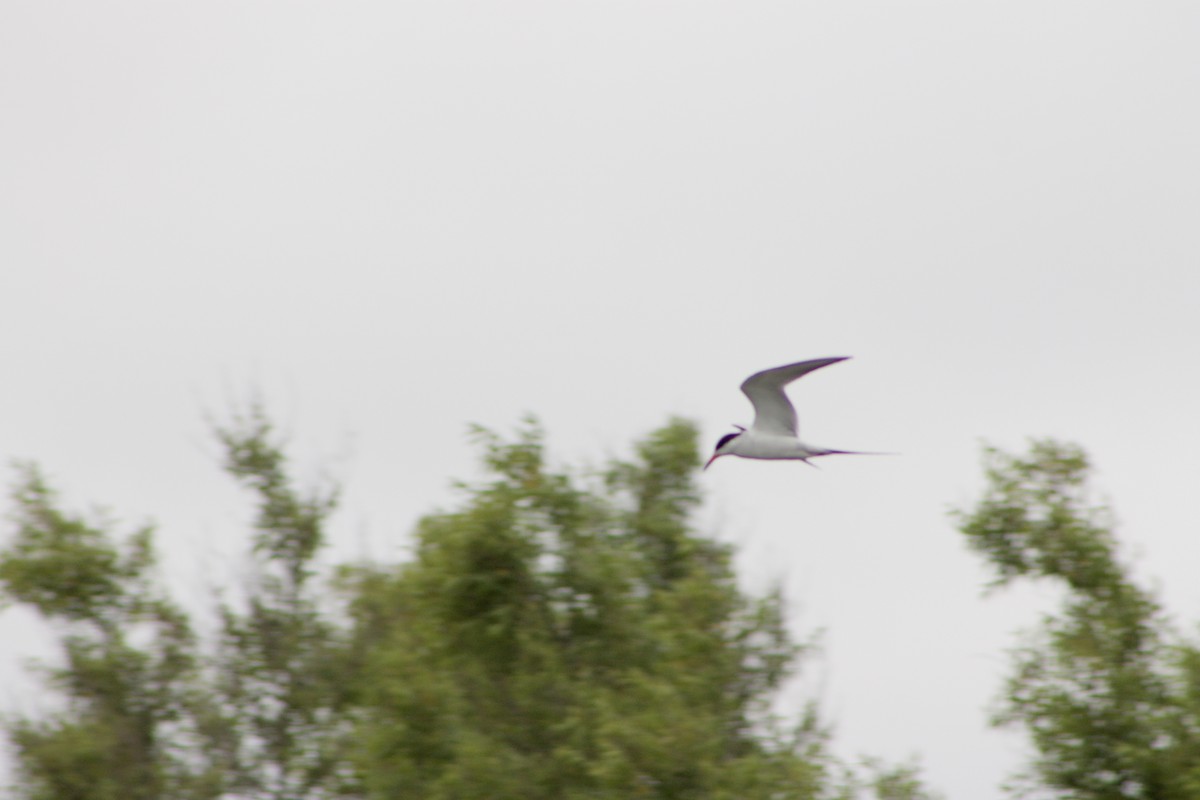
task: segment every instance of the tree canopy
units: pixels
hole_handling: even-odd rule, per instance
[[[199,636],[191,615],[162,588],[155,566],[152,528],[121,537],[110,524],[70,513],[35,466],[22,466],[13,491],[12,534],[0,550],[0,590],[8,601],[32,607],[61,630],[64,660],[46,671],[49,687],[64,699],[62,710],[32,718],[5,718],[19,763],[14,796],[36,800],[143,798],[420,798],[426,800],[621,798],[850,798],[861,790],[892,800],[927,797],[912,769],[872,766],[857,775],[831,757],[813,711],[785,720],[771,714],[771,701],[807,649],[789,636],[779,593],[749,597],[737,588],[729,548],[695,531],[697,448],[695,426],[675,419],[634,445],[632,457],[589,472],[555,469],[547,463],[543,432],[529,420],[511,440],[477,430],[486,477],[462,488],[457,507],[427,516],[416,525],[413,557],[399,564],[344,564],[331,577],[314,568],[339,496],[333,488],[302,492],[290,476],[285,452],[265,415],[255,410],[218,429],[227,472],[247,489],[256,507],[250,571],[239,600],[220,603],[218,636]]]
[[[1175,630],[1153,592],[1139,585],[1119,555],[1110,513],[1091,497],[1089,461],[1080,447],[1051,440],[1034,441],[1027,455],[1016,456],[993,449],[986,450],[987,489],[975,508],[955,514],[971,548],[982,555],[995,574],[994,587],[1025,580],[1053,582],[1065,591],[1061,609],[1047,616],[1014,653],[1013,666],[995,723],[1025,727],[1037,755],[1013,787],[1020,793],[1078,800],[1116,800],[1123,798],[1190,800],[1200,797],[1200,646]]]

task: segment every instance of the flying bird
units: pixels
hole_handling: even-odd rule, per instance
[[[806,463],[813,457],[837,454],[872,454],[817,447],[803,443],[798,438],[797,417],[794,407],[785,393],[785,387],[797,379],[820,368],[845,360],[849,357],[831,357],[805,361],[765,370],[753,374],[742,383],[741,389],[755,408],[755,420],[749,429],[736,425],[738,432],[724,435],[719,440],[712,456],[705,465],[706,470],[718,457],[730,455],[753,459],[786,460],[799,460]]]

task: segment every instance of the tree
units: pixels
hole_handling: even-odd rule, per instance
[[[198,673],[194,634],[184,613],[154,587],[149,574],[154,561],[150,527],[137,530],[120,549],[105,527],[59,510],[56,497],[36,468],[24,464],[13,495],[15,536],[0,557],[0,585],[8,599],[30,605],[48,619],[61,625],[65,665],[45,670],[50,682],[66,700],[65,709],[38,720],[10,718],[7,724],[25,781],[22,795],[33,799],[92,798],[99,800],[206,797],[208,770],[173,751],[166,730],[182,733],[198,704],[190,689]]]
[[[481,432],[491,481],[466,489],[467,500],[459,511],[427,517],[419,526],[416,559],[389,572],[370,568],[349,573],[357,635],[368,676],[363,769],[370,795],[383,798],[720,798],[817,797],[828,782],[827,763],[812,721],[781,734],[767,713],[767,704],[800,650],[788,640],[777,595],[750,601],[736,589],[728,549],[690,531],[689,516],[699,499],[692,480],[699,461],[694,427],[677,419],[639,445],[637,461],[614,465],[591,490],[545,466],[540,430],[529,424],[513,444]]]
[[[287,460],[262,409],[255,407],[215,432],[225,451],[225,470],[253,493],[257,507],[252,538],[253,565],[240,609],[225,602],[220,607],[221,633],[209,671],[213,704],[219,712],[209,720],[209,746],[221,755],[225,792],[237,797],[270,800],[340,797],[356,793],[358,781],[346,762],[350,738],[349,708],[355,676],[346,671],[344,633],[329,610],[321,607],[313,560],[324,543],[327,520],[336,507],[338,491],[332,487],[302,492],[287,472]]]
[[[349,735],[343,711],[348,693],[341,672],[339,631],[317,605],[311,562],[322,543],[324,525],[335,504],[336,492],[301,493],[285,473],[286,460],[262,411],[256,408],[215,432],[225,451],[225,470],[255,493],[257,508],[253,537],[254,565],[238,606],[221,603],[219,640],[202,649],[187,615],[162,592],[155,581],[151,528],[136,531],[121,551],[110,528],[64,512],[36,468],[25,466],[14,494],[16,535],[0,556],[0,589],[8,599],[29,604],[50,620],[65,622],[65,666],[48,670],[52,685],[64,694],[68,709],[45,719],[8,719],[8,729],[18,752],[22,796],[40,799],[211,798],[317,798],[343,795],[352,787],[343,750]]]
[[[155,580],[151,529],[140,530],[121,544],[110,526],[67,514],[35,468],[26,467],[14,493],[14,536],[0,551],[0,597],[33,607],[63,628],[64,663],[48,672],[66,708],[40,718],[7,718],[21,773],[15,796],[39,800],[171,799],[474,798],[672,798],[838,800],[866,792],[884,800],[928,798],[911,769],[870,766],[863,778],[831,758],[813,712],[788,721],[771,714],[770,701],[806,649],[788,636],[779,594],[750,598],[737,589],[729,548],[695,532],[691,517],[700,499],[693,480],[700,461],[694,425],[676,419],[635,446],[635,458],[578,474],[547,466],[541,429],[529,421],[511,442],[478,430],[487,478],[463,487],[458,508],[426,517],[416,526],[414,558],[404,563],[344,565],[331,585],[315,566],[337,498],[336,489],[299,490],[266,415],[255,408],[218,430],[227,472],[250,491],[255,507],[251,577],[220,605],[216,640],[204,640]]]
[[[1034,442],[1028,455],[1020,458],[991,448],[985,451],[987,490],[974,510],[955,512],[962,532],[995,571],[994,587],[1022,579],[1051,581],[1066,591],[1062,609],[1048,616],[1016,652],[997,724],[1025,726],[1038,755],[1015,786],[1019,792],[1080,800],[1102,800],[1137,797],[1170,800],[1200,797],[1200,648],[1178,636],[1152,592],[1139,586],[1119,558],[1109,513],[1090,498],[1088,458],[1079,447],[1048,440]]]

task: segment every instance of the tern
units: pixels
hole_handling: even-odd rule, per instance
[[[705,465],[705,470],[721,456],[730,455],[753,459],[784,460],[798,460],[807,463],[810,458],[838,454],[871,454],[817,447],[803,443],[798,437],[797,416],[794,407],[785,393],[785,386],[801,377],[823,367],[846,360],[849,357],[830,357],[804,361],[765,370],[753,374],[742,383],[741,390],[749,399],[755,410],[754,422],[749,429],[736,425],[738,432],[724,435],[719,440],[712,456]]]

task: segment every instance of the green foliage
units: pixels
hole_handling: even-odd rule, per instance
[[[258,505],[254,542],[255,550],[264,556],[266,564],[278,564],[284,568],[287,585],[273,588],[272,593],[296,598],[310,575],[309,564],[323,543],[325,522],[336,506],[338,492],[331,490],[301,494],[286,472],[286,458],[279,443],[274,438],[271,424],[260,407],[254,405],[247,414],[236,416],[228,427],[217,427],[216,436],[226,449],[225,470],[257,495]]]
[[[12,543],[0,554],[0,588],[7,599],[29,604],[47,618],[64,623],[64,665],[45,670],[68,702],[66,710],[37,721],[10,718],[8,725],[30,798],[144,798],[193,796],[197,775],[164,743],[159,731],[185,717],[189,704],[188,687],[196,672],[194,637],[185,615],[152,587],[148,572],[153,563],[150,529],[139,530],[119,549],[106,529],[59,510],[56,497],[35,467],[25,465],[13,493],[15,533]]]
[[[214,798],[233,794],[240,798],[311,798],[340,795],[349,784],[342,766],[348,725],[336,721],[347,694],[341,672],[343,647],[332,622],[317,607],[310,563],[322,542],[324,521],[335,505],[333,492],[302,495],[287,477],[285,459],[262,412],[253,410],[216,434],[225,447],[227,471],[254,492],[257,502],[254,542],[257,561],[240,606],[222,605],[220,637],[208,654],[200,652],[187,616],[160,593],[150,575],[154,562],[150,528],[142,529],[118,549],[110,532],[60,510],[55,496],[35,468],[25,466],[14,494],[16,535],[0,556],[0,585],[8,599],[31,605],[49,619],[64,619],[71,625],[63,640],[65,666],[48,671],[68,701],[68,710],[41,720],[11,719],[7,724],[19,756],[24,796],[32,798]]]
[[[1061,611],[1044,619],[1041,629],[1016,651],[1014,668],[997,724],[1023,724],[1030,733],[1038,755],[1017,788],[1048,790],[1052,796],[1082,800],[1133,797],[1179,799],[1200,797],[1200,650],[1175,636],[1152,593],[1138,585],[1118,556],[1107,510],[1091,501],[1088,488],[1089,463],[1079,447],[1039,440],[1026,458],[1008,455],[993,449],[986,450],[987,492],[972,512],[957,512],[961,530],[996,572],[996,586],[1022,578],[1048,580],[1063,585],[1067,595]]]
[[[150,528],[120,540],[111,529],[66,513],[35,468],[25,467],[14,491],[14,535],[0,551],[0,593],[62,626],[63,664],[47,671],[65,706],[60,713],[5,720],[19,760],[20,782],[13,795],[28,800],[163,800],[375,798],[462,799],[702,798],[716,800],[843,799],[865,792],[883,800],[925,798],[912,770],[874,767],[858,778],[831,759],[814,713],[789,723],[770,714],[769,702],[805,650],[789,639],[778,592],[751,599],[737,590],[729,549],[695,532],[697,437],[693,425],[676,419],[635,446],[634,459],[581,475],[548,467],[541,430],[530,420],[511,442],[477,429],[487,478],[465,487],[458,508],[419,521],[413,558],[404,564],[342,567],[330,593],[315,564],[338,493],[298,489],[267,418],[256,408],[217,430],[228,473],[248,489],[254,504],[249,577],[219,604],[216,637],[200,642],[187,616],[157,588]]]
[[[119,609],[125,597],[123,582],[136,578],[147,564],[150,532],[143,529],[130,540],[128,553],[123,559],[105,531],[60,512],[55,505],[55,496],[35,466],[19,465],[21,476],[12,496],[16,510],[14,517],[17,530],[13,543],[0,559],[0,576],[11,598],[34,606],[47,616],[76,621],[87,620],[102,621]]]
[[[889,766],[876,759],[866,759],[864,765],[864,773],[854,781],[868,789],[877,800],[938,800],[939,796],[929,791],[920,780],[918,767],[914,764],[905,764]]]
[[[777,596],[751,602],[736,591],[728,549],[690,531],[689,515],[699,501],[692,479],[699,461],[694,427],[677,419],[638,446],[636,461],[614,465],[591,485],[545,466],[540,430],[528,424],[512,444],[480,432],[491,480],[469,489],[462,509],[425,518],[419,525],[416,559],[394,571],[362,570],[347,574],[369,691],[363,768],[370,796],[394,798],[817,797],[827,776],[814,730],[783,736],[771,729],[765,702],[784,677],[798,650],[787,638]]]
[[[317,798],[341,796],[353,789],[354,781],[343,768],[349,726],[343,721],[349,690],[346,683],[343,634],[318,603],[319,587],[312,584],[313,560],[324,540],[326,522],[336,506],[337,492],[329,489],[301,493],[287,473],[287,460],[263,411],[256,407],[215,432],[225,448],[227,472],[252,492],[257,505],[253,542],[255,571],[243,589],[245,596],[241,609],[224,603],[219,609],[222,623],[216,654],[210,666],[210,692],[216,711],[206,726],[211,750],[220,754],[225,785],[240,798]]]

